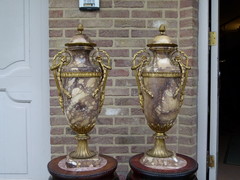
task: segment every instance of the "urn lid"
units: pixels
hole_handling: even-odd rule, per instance
[[[66,43],[65,46],[88,46],[92,47],[96,46],[96,44],[92,42],[92,41],[87,35],[83,34],[83,32],[84,28],[82,24],[79,24],[77,28],[77,32],[78,31],[75,36],[73,36],[69,43]]]
[[[160,34],[155,37],[154,38],[152,41],[152,43],[146,45],[149,47],[177,47],[177,44],[172,43],[169,37],[169,35],[168,37],[165,33],[166,29],[166,26],[162,24],[161,26],[160,24],[159,30]]]

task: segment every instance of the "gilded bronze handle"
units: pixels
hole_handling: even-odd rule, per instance
[[[136,80],[138,88],[139,100],[140,104],[143,110],[144,100],[143,95],[143,91],[147,93],[149,96],[153,97],[153,95],[151,91],[150,91],[144,86],[142,72],[144,67],[150,62],[151,58],[149,51],[145,49],[143,49],[134,54],[133,60],[132,61],[132,65],[131,69],[136,71],[135,76],[136,76]],[[137,64],[136,65],[136,60],[139,55],[142,55],[140,54],[144,54],[141,57],[141,61]],[[144,55],[145,52],[146,55]]]
[[[93,52],[92,57],[95,63],[98,63],[101,69],[102,73],[101,81],[99,85],[95,91],[94,91],[92,95],[95,97],[98,93],[100,90],[100,106],[99,110],[100,112],[103,105],[105,97],[105,91],[106,83],[108,75],[108,70],[110,70],[112,69],[111,64],[111,60],[109,54],[105,51],[98,48],[97,50]],[[100,53],[104,54],[107,59],[107,64],[104,64],[103,60],[103,56],[100,55]]]
[[[171,57],[172,55],[171,61],[173,64],[179,66],[181,73],[181,79],[179,87],[176,91],[174,95],[174,97],[177,97],[178,94],[180,94],[180,101],[182,105],[184,97],[186,83],[188,75],[188,70],[192,69],[191,68],[188,64],[189,60],[188,56],[184,52],[180,50],[175,50],[177,51],[172,52]],[[184,64],[183,60],[184,61],[185,59],[185,64]]]
[[[60,107],[61,107],[64,112],[63,97],[62,93],[63,93],[69,98],[71,98],[71,94],[63,87],[62,82],[61,75],[62,67],[68,65],[72,59],[72,55],[71,54],[68,50],[64,49],[63,50],[59,52],[55,55],[53,59],[52,66],[50,68],[51,71],[53,71],[54,78],[58,92],[59,100]]]

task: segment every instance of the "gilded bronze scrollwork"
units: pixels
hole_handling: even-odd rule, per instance
[[[78,134],[75,137],[78,142],[76,150],[67,155],[66,166],[70,168],[75,167],[81,167],[90,166],[92,163],[96,165],[100,164],[100,159],[97,153],[89,150],[87,142],[89,138],[88,133],[94,128],[98,116],[102,108],[105,97],[105,88],[109,70],[111,70],[111,59],[106,51],[98,49],[94,50],[94,46],[96,46],[87,35],[83,34],[84,27],[80,24],[78,27],[78,33],[69,41],[71,42],[65,44],[66,48],[56,54],[53,59],[51,69],[53,73],[58,93],[60,107],[64,113],[68,121],[70,128]]]
[[[167,137],[166,133],[174,124],[180,109],[183,103],[185,88],[188,75],[188,71],[190,68],[188,64],[188,56],[182,51],[178,50],[177,44],[172,43],[169,37],[165,33],[166,28],[162,24],[159,29],[160,34],[153,39],[152,43],[148,44],[149,50],[145,49],[138,51],[133,57],[132,64],[132,68],[135,72],[136,80],[138,88],[140,104],[147,120],[148,126],[155,132],[154,137],[155,142],[154,147],[146,152],[142,162],[147,164],[159,166],[158,162],[165,161],[172,165],[175,157],[175,153],[167,149],[165,144],[165,140]]]

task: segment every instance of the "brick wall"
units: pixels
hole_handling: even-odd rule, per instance
[[[78,10],[78,0],[49,0],[49,7],[50,61],[57,52],[63,48],[65,43],[76,33],[76,28],[79,23],[83,24],[85,28],[84,33],[90,36],[92,40],[98,44],[96,45],[110,54],[112,61],[112,70],[110,71],[106,89],[106,97],[104,105],[95,127],[91,133],[90,148],[102,153],[115,157],[119,162],[117,171],[123,178],[129,170],[128,161],[130,157],[138,153],[144,152],[152,146],[152,135],[153,133],[147,125],[139,104],[136,84],[135,79],[131,70],[131,61],[134,53],[138,50],[146,47],[146,44],[155,36],[159,34],[158,29],[159,25],[163,23],[167,25],[167,34],[171,37],[173,41],[179,45],[179,49],[183,50],[188,54],[192,68],[189,74],[189,78],[186,89],[185,101],[175,125],[168,133],[167,145],[169,149],[192,157],[196,157],[196,132],[197,106],[196,102],[197,96],[197,34],[198,24],[197,20],[198,8],[198,0],[101,0],[101,7],[100,11],[92,12],[83,12]],[[50,76],[51,92],[51,147],[52,157],[63,155],[71,151],[75,146],[76,142],[74,138],[74,134],[69,127],[65,118],[58,104],[57,92],[53,78]]]

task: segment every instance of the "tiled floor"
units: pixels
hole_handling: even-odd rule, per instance
[[[228,144],[228,142],[230,138],[231,137],[225,134],[224,136],[220,136],[219,139],[219,155],[218,172],[218,176],[217,180],[240,180],[240,166],[230,165],[223,163]],[[240,151],[239,154],[240,156]]]

